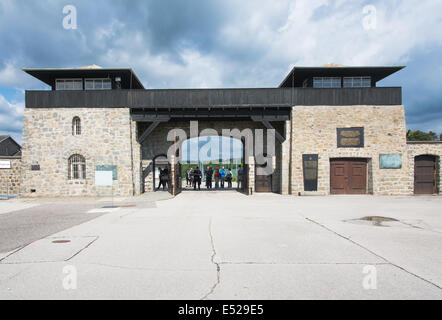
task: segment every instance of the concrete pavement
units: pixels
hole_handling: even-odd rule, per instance
[[[442,299],[442,197],[382,197],[364,196],[300,197],[260,194],[248,197],[236,192],[184,192],[175,198],[167,201],[149,201],[138,198],[131,205],[104,209],[101,216],[36,241],[14,252],[0,254],[0,299],[282,299]],[[399,220],[378,224],[359,219],[366,216],[382,216]],[[368,265],[371,277],[375,273],[376,289],[363,288]],[[76,275],[77,289],[66,289],[62,285]]]

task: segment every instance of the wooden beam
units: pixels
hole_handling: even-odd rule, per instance
[[[255,117],[253,116],[251,117],[253,121],[260,122],[268,129],[272,129],[275,130],[275,136],[280,143],[282,143],[286,140],[285,139],[271,124],[268,120],[265,120],[261,117]]]
[[[143,133],[138,139],[138,142],[142,145],[145,140],[153,131],[161,122],[165,122],[163,121],[154,121]]]

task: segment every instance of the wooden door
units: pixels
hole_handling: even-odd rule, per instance
[[[415,157],[414,178],[414,194],[432,194],[436,193],[436,158],[433,156],[426,155],[423,155]]]
[[[330,165],[330,190],[331,194],[366,194],[367,190],[367,162],[363,159],[332,159]]]
[[[270,175],[263,176],[261,175],[256,175],[255,180],[255,192],[272,192],[272,176]]]
[[[260,170],[257,169],[260,167],[264,167],[267,165],[256,165],[255,170],[255,192],[272,192],[272,175],[259,175],[256,173]]]

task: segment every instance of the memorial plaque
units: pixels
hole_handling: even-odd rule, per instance
[[[104,170],[98,171],[99,170],[95,171],[95,185],[98,186],[111,186],[113,185],[112,180],[113,182],[113,171],[106,171]]]
[[[401,169],[402,167],[402,155],[400,154],[380,154],[380,169]]]
[[[353,128],[337,128],[337,144],[338,148],[360,148],[364,147],[364,128],[360,127],[357,127]]]
[[[0,160],[0,169],[11,169],[11,161],[9,160]]]
[[[112,177],[113,180],[118,180],[117,171],[117,166],[115,165],[99,165],[97,166],[96,167],[96,171],[112,171],[113,174]]]
[[[306,154],[302,156],[303,162],[304,187],[304,191],[317,191],[318,173],[318,155],[316,154]]]

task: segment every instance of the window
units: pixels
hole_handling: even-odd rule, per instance
[[[111,79],[85,79],[85,90],[111,90],[112,88],[112,86]]]
[[[81,135],[81,121],[79,117],[74,117],[72,123],[72,135]]]
[[[340,88],[341,86],[341,78],[339,77],[314,77],[313,80],[313,87],[316,88]]]
[[[86,165],[85,158],[82,156],[78,154],[73,154],[68,160],[68,179],[71,180],[86,179]]]
[[[344,87],[371,87],[371,77],[344,77],[344,82],[343,80]]]
[[[83,90],[83,84],[82,79],[56,79],[56,90]]]

